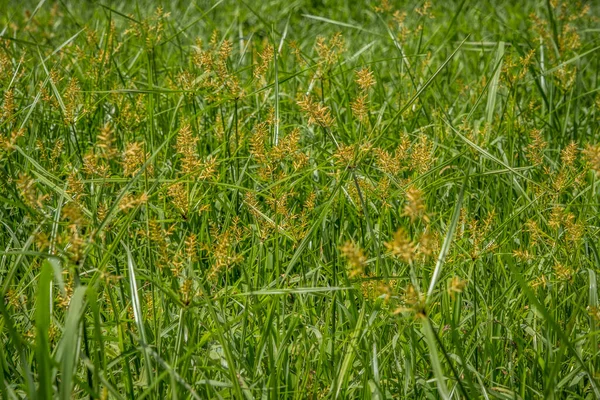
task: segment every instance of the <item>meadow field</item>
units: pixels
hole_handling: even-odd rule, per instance
[[[600,399],[600,311],[597,276],[600,271],[600,2],[567,0],[455,1],[230,0],[34,1],[0,0],[0,399]]]

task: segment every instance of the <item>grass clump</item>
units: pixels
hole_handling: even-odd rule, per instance
[[[410,3],[274,2],[128,3],[4,2],[0,46],[0,315],[0,398],[198,398],[600,398],[598,323],[600,124],[598,85],[598,7],[564,1],[503,3]]]

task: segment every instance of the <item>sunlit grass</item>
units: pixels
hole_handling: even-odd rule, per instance
[[[600,124],[598,7],[554,1],[496,4],[468,1],[452,3],[240,2],[1,2],[0,83],[0,291],[0,398],[198,399],[213,398],[506,398],[600,398],[598,323]]]

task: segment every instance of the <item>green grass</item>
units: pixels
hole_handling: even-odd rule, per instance
[[[599,7],[549,1],[487,1],[367,3],[334,1],[52,2],[0,1],[0,246],[0,398],[180,399],[233,398],[406,398],[511,399],[600,397],[598,274],[600,270],[600,61]]]

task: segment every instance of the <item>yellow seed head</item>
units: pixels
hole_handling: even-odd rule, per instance
[[[360,276],[364,273],[364,269],[366,265],[367,259],[362,249],[358,246],[352,242],[348,241],[340,249],[342,254],[348,262],[349,266],[349,273],[348,275],[350,279]]]
[[[146,193],[142,193],[142,194],[137,196],[131,193],[127,193],[121,200],[119,203],[119,207],[121,211],[126,212],[138,206],[147,202],[148,198]]]
[[[140,142],[134,142],[127,144],[124,152],[122,158],[123,170],[123,174],[128,177],[136,175],[141,167],[145,161],[146,155],[143,150],[143,144]]]
[[[561,161],[564,167],[572,167],[577,157],[578,150],[577,148],[577,144],[574,142],[572,142],[564,148],[561,152]]]
[[[297,103],[301,109],[308,117],[308,124],[313,125],[317,124],[323,127],[327,128],[332,126],[334,121],[331,116],[329,107],[321,104],[315,101],[309,96],[305,96],[305,97],[297,101]]]
[[[368,99],[366,94],[360,94],[351,104],[351,109],[354,115],[359,121],[363,122],[367,121],[368,111]]]
[[[407,189],[406,194],[406,201],[404,206],[403,215],[409,217],[412,223],[418,219],[422,218],[426,223],[429,219],[426,213],[426,208],[423,193],[421,190],[413,186]]]
[[[392,6],[389,1],[390,0],[382,0],[379,6],[374,6],[374,8],[375,12],[380,13],[386,13],[391,11],[392,10]]]
[[[259,54],[260,62],[255,67],[253,73],[255,78],[259,79],[264,78],[264,76],[269,67],[269,66],[273,59],[274,55],[274,47],[270,44],[266,44],[263,49],[263,51]]]
[[[573,272],[572,269],[560,263],[556,263],[553,268],[557,278],[562,281],[568,281],[572,280],[573,276]]]
[[[197,170],[201,164],[196,150],[198,138],[194,136],[190,125],[186,123],[180,129],[177,136],[176,148],[177,152],[181,157],[181,172],[184,174],[188,174]]]
[[[424,317],[426,308],[425,298],[424,294],[420,293],[416,290],[414,286],[410,285],[405,289],[404,293],[401,297],[402,303],[403,305],[398,308],[394,311],[394,314],[403,313],[407,312],[413,314],[417,317]]]
[[[109,161],[115,157],[117,153],[115,142],[114,133],[112,127],[107,122],[101,129],[98,135],[96,145],[99,149],[98,156],[103,159]]]
[[[189,208],[189,199],[187,187],[187,184],[183,182],[177,182],[168,187],[168,193],[172,200],[173,204],[183,215],[187,215]]]
[[[422,173],[428,170],[433,162],[433,145],[426,135],[422,134],[419,138],[418,142],[413,145],[411,154],[410,158],[411,162],[411,168],[419,173]]]
[[[415,12],[421,16],[429,17],[430,18],[434,18],[434,15],[432,14],[430,8],[431,10],[432,5],[431,1],[428,0],[423,3],[422,7],[418,8],[415,9]]]
[[[24,135],[24,128],[15,130],[11,132],[10,136],[5,137],[0,133],[0,151],[4,151],[8,154],[14,150],[17,143],[18,139]]]
[[[12,88],[5,91],[4,94],[4,99],[1,116],[4,121],[7,121],[13,118],[14,113],[16,110],[16,106],[14,98],[14,92]]]
[[[364,67],[356,72],[356,82],[359,86],[362,91],[366,91],[375,85],[376,81],[374,77],[372,72],[369,67]]]
[[[448,285],[448,293],[453,299],[456,293],[461,293],[467,285],[467,281],[463,280],[457,276],[454,276]]]
[[[317,38],[316,49],[320,59],[324,62],[325,66],[328,67],[335,63],[338,59],[342,52],[344,48],[344,40],[341,33],[337,32],[328,42],[324,37]]]
[[[407,263],[411,263],[414,259],[416,250],[415,245],[410,238],[407,233],[403,228],[399,228],[394,234],[393,241],[385,242],[385,246],[390,250],[391,254]]]
[[[589,166],[589,168],[593,170],[596,174],[600,175],[600,145],[598,144],[594,145],[588,144],[582,153],[584,156],[586,161]]]
[[[534,257],[527,249],[523,250],[519,249],[515,249],[512,254],[515,258],[521,261],[526,262],[530,261],[534,259]]]
[[[525,150],[527,159],[535,165],[539,165],[543,164],[543,152],[547,145],[546,141],[543,138],[540,130],[535,129],[530,132],[531,143],[527,146]]]

